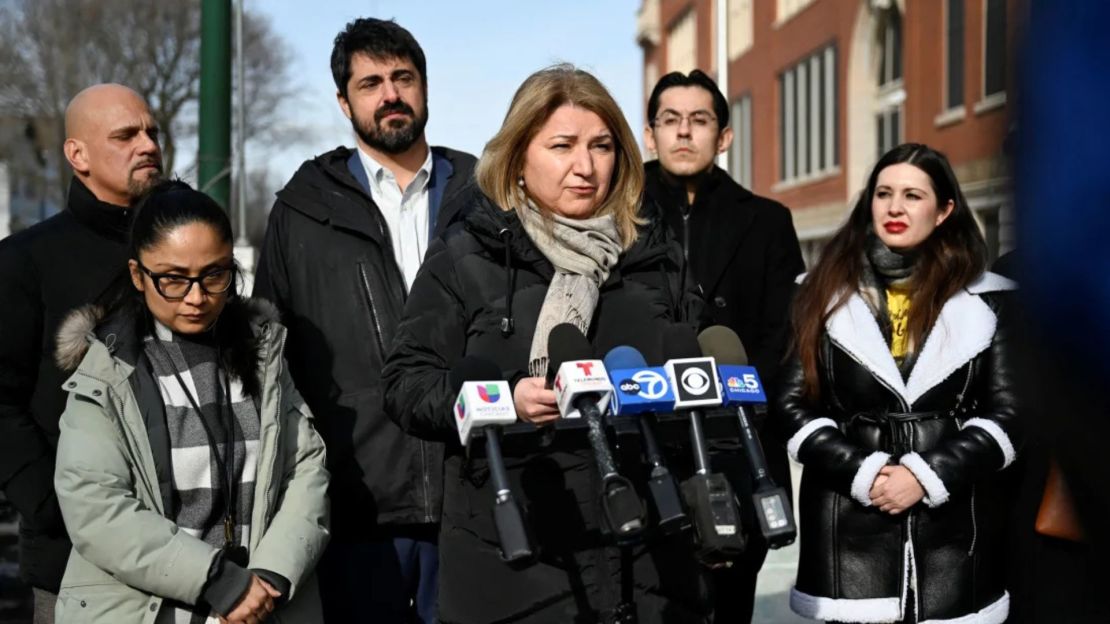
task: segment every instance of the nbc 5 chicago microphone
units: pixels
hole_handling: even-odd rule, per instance
[[[553,328],[549,336],[549,377],[553,375],[553,386],[559,411],[563,419],[583,418],[588,426],[587,436],[601,476],[601,489],[600,500],[605,529],[620,542],[629,541],[638,536],[645,526],[644,508],[631,482],[617,471],[602,422],[602,414],[607,407],[612,395],[612,388],[603,362],[593,358],[593,349],[579,329],[567,322]]]
[[[509,383],[498,379],[502,373],[492,361],[472,356],[465,356],[453,367],[450,374],[451,386],[458,389],[454,410],[460,441],[467,446],[477,429],[484,429],[486,453],[491,482],[495,491],[493,514],[503,560],[512,564],[523,564],[532,559],[533,551],[520,505],[512,494],[500,446],[501,427],[518,422]]]
[[[756,369],[747,365],[748,358],[741,340],[733,330],[722,326],[713,326],[704,330],[698,337],[703,353],[713,356],[719,364],[718,371],[724,387],[724,405],[735,407],[740,427],[740,438],[754,482],[753,495],[754,508],[763,534],[770,548],[779,548],[791,544],[796,537],[796,528],[790,499],[785,488],[776,485],[771,477],[762,446],[747,410],[749,405],[767,402]]]
[[[654,428],[654,414],[659,413],[671,413],[674,407],[674,396],[663,367],[649,368],[641,352],[630,346],[618,346],[611,350],[603,359],[614,388],[614,394],[610,405],[613,415],[640,415],[637,420],[644,446],[644,453],[650,468],[648,490],[658,527],[664,534],[681,530],[688,521],[676,480],[666,465],[657,441]]]
[[[664,364],[675,395],[675,412],[687,414],[690,424],[690,434],[695,464],[695,474],[681,485],[682,493],[691,514],[698,544],[698,558],[707,563],[723,563],[733,559],[744,552],[746,545],[737,499],[729,482],[723,475],[709,472],[709,461],[703,429],[702,408],[721,406],[721,393],[714,358],[703,356],[693,328],[682,325],[674,325],[666,329],[663,337],[664,353],[670,359]]]

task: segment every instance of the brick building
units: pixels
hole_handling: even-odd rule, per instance
[[[636,33],[644,55],[644,105],[654,83],[666,72],[699,69],[717,76],[717,9],[722,6],[727,20],[728,96],[735,139],[728,160],[730,173],[743,185],[790,206],[807,261],[811,263],[825,241],[846,216],[880,153],[904,141],[923,142],[944,152],[951,161],[965,193],[986,234],[993,256],[1012,247],[1012,212],[1004,145],[1010,123],[1007,91],[1024,0],[642,0]]]

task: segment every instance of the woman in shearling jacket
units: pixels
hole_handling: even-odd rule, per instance
[[[801,556],[790,605],[798,614],[817,619],[848,622],[948,621],[1002,623],[1008,612],[1002,552],[1004,501],[999,500],[998,476],[1013,460],[1022,440],[1015,405],[1006,294],[1015,284],[986,271],[986,246],[944,155],[920,144],[903,144],[879,160],[848,222],[838,231],[800,287],[794,307],[795,347],[778,401],[790,455],[805,466],[800,496]]]
[[[58,331],[57,360],[62,370],[75,370],[63,386],[70,396],[61,420],[55,479],[60,506],[73,546],[57,602],[56,621],[103,623],[215,622],[216,615],[231,623],[269,621],[319,623],[320,605],[313,568],[328,538],[325,454],[310,413],[292,383],[283,360],[285,332],[271,306],[237,297],[230,223],[224,211],[207,196],[176,182],[157,187],[138,210],[132,232],[131,284],[135,291],[107,310],[92,306],[74,311]]]

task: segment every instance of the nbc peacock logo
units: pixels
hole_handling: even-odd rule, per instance
[[[478,386],[478,393],[480,398],[487,403],[494,403],[498,402],[501,396],[498,386],[495,384],[483,384]]]

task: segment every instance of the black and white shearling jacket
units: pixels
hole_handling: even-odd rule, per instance
[[[804,616],[828,621],[897,622],[908,616],[918,622],[1002,623],[1009,612],[1009,594],[1005,591],[1002,544],[1005,504],[995,483],[1001,470],[1013,462],[1022,437],[1015,402],[1011,351],[1013,340],[1006,293],[1017,285],[996,274],[986,273],[948,300],[927,336],[908,378],[903,378],[875,318],[858,292],[830,316],[822,341],[820,363],[820,400],[815,404],[803,395],[803,376],[796,356],[787,366],[777,400],[789,454],[805,466],[800,495],[801,554],[796,585],[791,594],[791,609]],[[891,515],[872,507],[868,493],[879,470],[886,464],[902,464],[916,476],[926,493],[924,500],[903,514]]]

